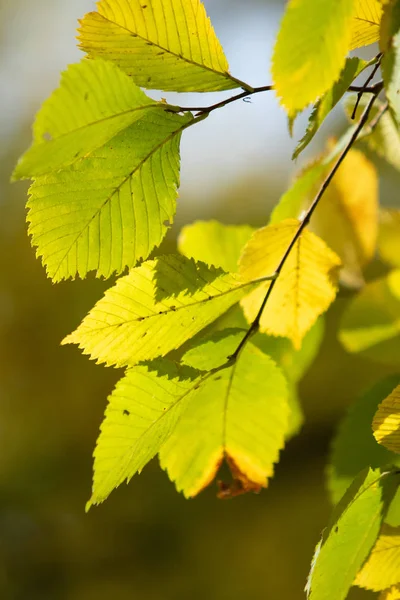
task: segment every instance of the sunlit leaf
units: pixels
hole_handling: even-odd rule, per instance
[[[375,439],[381,444],[391,451],[396,453],[400,453],[400,385],[398,385],[391,393],[379,406],[377,411],[374,417],[372,426]]]
[[[359,353],[375,361],[391,365],[398,365],[398,358],[400,354],[400,270],[390,272],[388,276],[379,279],[367,284],[355,298],[349,302],[343,315],[339,335],[340,340],[348,352]]]
[[[346,415],[341,422],[336,435],[333,441],[327,474],[327,482],[333,504],[339,501],[357,474],[363,469],[369,466],[375,468],[386,465],[396,464],[400,467],[400,458],[376,442],[373,436],[371,424],[379,404],[400,382],[400,375],[392,376],[376,384],[351,405]]]
[[[272,64],[272,73],[274,85],[282,104],[290,115],[302,109],[328,91],[339,77],[344,65],[351,41],[352,31],[352,20],[355,10],[355,0],[325,0],[317,2],[313,0],[292,0],[288,3],[277,39]]]
[[[110,288],[90,312],[75,332],[68,336],[63,343],[75,343],[92,358],[109,365],[132,366],[141,361],[149,360],[165,355],[172,350],[177,348],[212,322],[242,298],[248,291],[248,286],[241,284],[237,277],[225,273],[220,269],[208,267],[203,263],[197,263],[182,256],[163,256],[131,270],[128,275],[119,279],[114,287]]]
[[[163,443],[172,432],[184,408],[189,393],[201,379],[199,374],[186,367],[177,368],[175,364],[165,359],[146,366],[135,367],[128,370],[126,374],[119,382],[110,396],[94,454],[94,474],[92,496],[86,508],[104,501],[112,491],[125,480],[129,481],[135,473],[140,472],[147,463],[157,454]]]
[[[374,43],[379,40],[380,30],[380,24],[382,17],[382,0],[356,0],[355,5],[355,12],[352,23],[352,36],[350,48],[351,50]]]
[[[382,530],[374,547],[367,561],[357,576],[354,584],[373,591],[381,591],[400,583],[400,528],[393,528],[383,524]]]
[[[391,266],[400,268],[400,210],[392,209],[382,209],[380,215],[380,223],[378,243],[379,254],[382,259]]]
[[[339,259],[318,237],[306,230],[302,234],[292,250],[273,289],[260,321],[260,330],[268,334],[290,338],[295,348],[300,348],[302,339],[321,314],[325,312],[336,296]],[[244,249],[240,262],[240,274],[246,282],[275,272],[295,234],[300,223],[292,218],[276,225],[271,225],[256,231]],[[264,283],[241,301],[247,320],[252,323],[259,310],[270,283]]]
[[[126,266],[134,266],[140,259],[147,258],[154,247],[160,244],[175,214],[180,165],[179,146],[182,131],[194,122],[191,115],[180,116],[155,106],[126,76],[113,66],[102,61],[87,61],[66,72],[61,86],[49,100],[37,120],[34,145],[18,168],[25,176],[47,172],[37,177],[30,189],[28,221],[32,242],[46,267],[48,275],[55,281],[77,276],[84,277],[90,271],[95,271],[97,276],[109,277],[113,272],[122,272]],[[47,142],[42,140],[45,131],[50,132],[53,139]],[[103,99],[103,86],[111,89],[115,97],[108,90]]]
[[[273,361],[252,345],[248,344],[235,364],[209,376],[189,398],[185,411],[171,436],[160,451],[160,463],[187,498],[196,495],[213,480],[223,460],[227,461],[237,486],[243,491],[257,491],[266,486],[283,445],[288,424],[288,414],[287,391],[284,377]],[[224,364],[237,347],[245,332],[238,332],[227,336],[224,332],[188,352],[183,360],[192,367],[209,370]]]
[[[33,127],[34,141],[32,146],[23,156],[14,173],[14,178],[31,178],[56,171],[89,156],[95,150],[106,144],[119,133],[140,119],[144,117],[147,111],[163,112],[168,105],[157,103],[146,95],[134,84],[132,80],[111,63],[100,60],[71,64],[66,71],[62,73],[60,85],[44,103],[37,116]]]
[[[97,12],[90,12],[80,21],[79,38],[80,46],[91,58],[98,57],[112,61],[132,78],[138,86],[147,88],[181,92],[195,91],[199,92],[225,90],[243,86],[243,84],[229,74],[229,65],[201,1],[197,0],[119,0],[101,0],[97,4]]]
[[[185,226],[181,231],[178,241],[178,247],[180,252],[187,257],[202,261],[210,265],[223,268],[227,272],[236,272],[238,260],[242,249],[253,233],[255,229],[247,225],[225,225],[216,221],[200,221],[193,224]]]
[[[359,474],[334,510],[329,526],[323,532],[321,543],[317,550],[312,571],[308,583],[308,599],[313,600],[345,600],[357,574],[371,550],[378,536],[388,503],[395,490],[395,477],[391,475],[385,476],[378,470],[366,469]]]
[[[307,129],[305,134],[298,144],[293,154],[293,159],[297,158],[300,153],[305,149],[312,140],[326,118],[341,99],[353,81],[369,64],[365,61],[359,58],[354,57],[347,59],[345,67],[341,73],[339,81],[335,83],[332,87],[315,105],[309,118]]]
[[[390,109],[397,123],[400,124],[400,97],[399,93],[400,85],[400,6],[398,2],[386,2],[382,20],[381,39],[381,49],[384,54],[381,63],[382,77],[384,82],[386,98],[389,104]]]

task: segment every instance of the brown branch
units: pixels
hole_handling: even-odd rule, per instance
[[[354,120],[356,116],[357,109],[361,100],[362,96],[367,92],[368,86],[374,77],[380,67],[383,54],[379,53],[376,58],[377,62],[371,72],[364,84],[358,93],[357,99],[350,119]]]

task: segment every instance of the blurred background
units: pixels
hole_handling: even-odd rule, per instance
[[[92,0],[0,0],[0,514],[0,600],[103,600],[270,599],[295,600],[304,598],[303,590],[315,544],[328,518],[330,507],[324,484],[324,471],[330,439],[344,410],[361,392],[393,369],[347,355],[335,340],[338,318],[351,294],[343,292],[327,319],[326,336],[316,361],[299,386],[307,419],[301,434],[287,445],[269,488],[259,495],[218,502],[213,486],[190,502],[177,493],[155,460],[127,486],[120,487],[102,506],[83,513],[91,488],[92,453],[108,395],[122,373],[93,365],[73,347],[59,347],[60,340],[74,328],[111,282],[88,280],[52,285],[30,246],[25,223],[26,184],[8,184],[17,157],[30,145],[32,120],[43,99],[58,85],[59,71],[81,58],[74,39],[77,18],[94,8]],[[185,133],[182,145],[182,184],[176,223],[164,247],[173,249],[179,227],[196,219],[217,218],[226,223],[266,224],[271,209],[301,164],[289,160],[296,141],[302,134],[307,118],[298,121],[293,140],[288,135],[285,117],[272,94],[264,94],[215,112],[207,121]],[[269,66],[273,42],[283,9],[283,2],[267,0],[204,0],[235,76],[257,86],[270,83]],[[379,164],[382,203],[390,205],[398,204],[399,174],[385,164]],[[320,150],[328,134],[340,133],[345,125],[340,111],[330,118],[303,161]],[[210,105],[215,97],[188,95],[180,104]],[[372,594],[355,590],[351,598],[373,598]],[[372,264],[370,276],[382,268]],[[176,95],[168,95],[168,101],[177,102]]]

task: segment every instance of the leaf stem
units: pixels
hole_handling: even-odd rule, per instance
[[[251,324],[248,330],[233,355],[229,357],[228,361],[236,361],[245,346],[249,340],[259,329],[260,321],[264,310],[286,262],[292,250],[306,227],[325,192],[349,151],[359,136],[368,119],[370,112],[377,97],[376,93],[370,99],[353,133],[329,174],[327,175],[304,217],[300,222],[298,227],[289,245],[276,270],[275,276],[272,280],[255,319]]]

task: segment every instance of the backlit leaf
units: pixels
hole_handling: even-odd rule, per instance
[[[321,314],[325,312],[336,296],[339,259],[316,235],[305,230],[293,248],[276,282],[260,321],[260,330],[266,333],[290,338],[295,348],[300,348],[303,337]],[[249,281],[275,272],[299,226],[299,222],[290,218],[278,224],[268,226],[256,231],[244,249],[240,261],[240,274],[244,281]],[[270,283],[263,284],[243,299],[242,304],[247,320],[252,323],[259,310]]]
[[[379,600],[400,600],[400,586],[394,586],[391,588],[381,593],[379,597]]]
[[[223,268],[225,271],[233,273],[237,271],[237,265],[240,255],[242,249],[254,232],[254,228],[247,225],[225,225],[217,221],[198,222],[184,227],[181,231],[178,241],[178,249],[183,255],[196,260],[200,260],[210,265]]]
[[[400,384],[391,393],[379,406],[377,411],[374,417],[372,426],[375,439],[381,444],[391,451],[396,453],[400,453]]]
[[[400,582],[400,529],[383,525],[382,530],[374,547],[367,561],[357,576],[354,584],[373,591],[382,591]]]
[[[382,17],[382,0],[355,0],[355,12],[352,23],[352,36],[350,48],[351,50],[374,43],[379,40],[380,30],[380,25]]]
[[[400,85],[400,4],[396,1],[386,3],[382,21],[381,40],[381,49],[384,54],[381,63],[382,77],[384,82],[386,98],[389,104],[390,109],[397,123],[400,124],[400,97],[399,93]]]
[[[348,352],[360,354],[375,361],[391,365],[398,365],[398,358],[400,354],[400,270],[390,272],[388,276],[379,279],[367,284],[358,295],[351,300],[343,313],[339,335],[340,340]]]
[[[382,209],[380,215],[380,223],[378,243],[379,254],[382,260],[383,260],[391,266],[400,268],[400,210],[392,209]]]
[[[164,355],[180,346],[199,332],[241,299],[250,288],[246,285],[241,284],[237,277],[225,273],[220,269],[213,268],[181,256],[163,256],[131,270],[128,275],[119,279],[114,287],[110,288],[90,312],[75,332],[68,336],[63,343],[75,343],[93,359],[108,365],[129,366]]]
[[[94,474],[92,496],[86,508],[104,501],[112,491],[125,480],[129,481],[135,473],[140,472],[147,463],[157,454],[163,443],[169,437],[181,414],[189,393],[200,380],[200,375],[186,367],[177,368],[174,363],[164,359],[150,365],[135,367],[128,370],[125,376],[121,379],[108,399],[108,404],[94,454]]]
[[[338,79],[345,64],[346,56],[350,47],[352,32],[352,20],[355,10],[355,0],[292,0],[288,3],[277,39],[272,64],[272,75],[276,92],[290,116],[301,110],[327,92]]]
[[[329,525],[324,531],[320,545],[314,559],[314,564],[308,583],[308,599],[313,600],[345,600],[357,574],[371,550],[378,536],[387,505],[395,489],[395,479],[393,475],[382,476],[379,470],[366,469],[358,475],[334,511]]]
[[[332,501],[335,505],[341,498],[353,480],[360,471],[369,466],[373,468],[394,464],[400,465],[400,458],[375,441],[372,431],[371,424],[379,404],[400,382],[400,375],[390,377],[376,384],[352,404],[339,426],[338,431],[333,441],[327,474],[327,482]]]
[[[168,471],[169,476],[187,498],[197,494],[213,480],[223,460],[228,462],[237,488],[235,492],[257,491],[266,486],[273,473],[273,467],[283,446],[288,423],[287,391],[284,377],[273,361],[252,345],[247,344],[236,364],[209,376],[189,398],[185,411],[171,436],[160,451],[161,466]],[[191,366],[200,369],[212,369],[224,364],[237,347],[244,332],[228,335],[224,333],[212,338],[186,354],[184,361]]]
[[[80,22],[79,37],[80,47],[92,58],[99,57],[112,61],[133,79],[137,85],[147,88],[181,92],[195,91],[200,92],[226,90],[242,86],[244,84],[230,75],[228,63],[201,0],[117,0],[100,0],[97,4],[97,12],[90,12]]]

